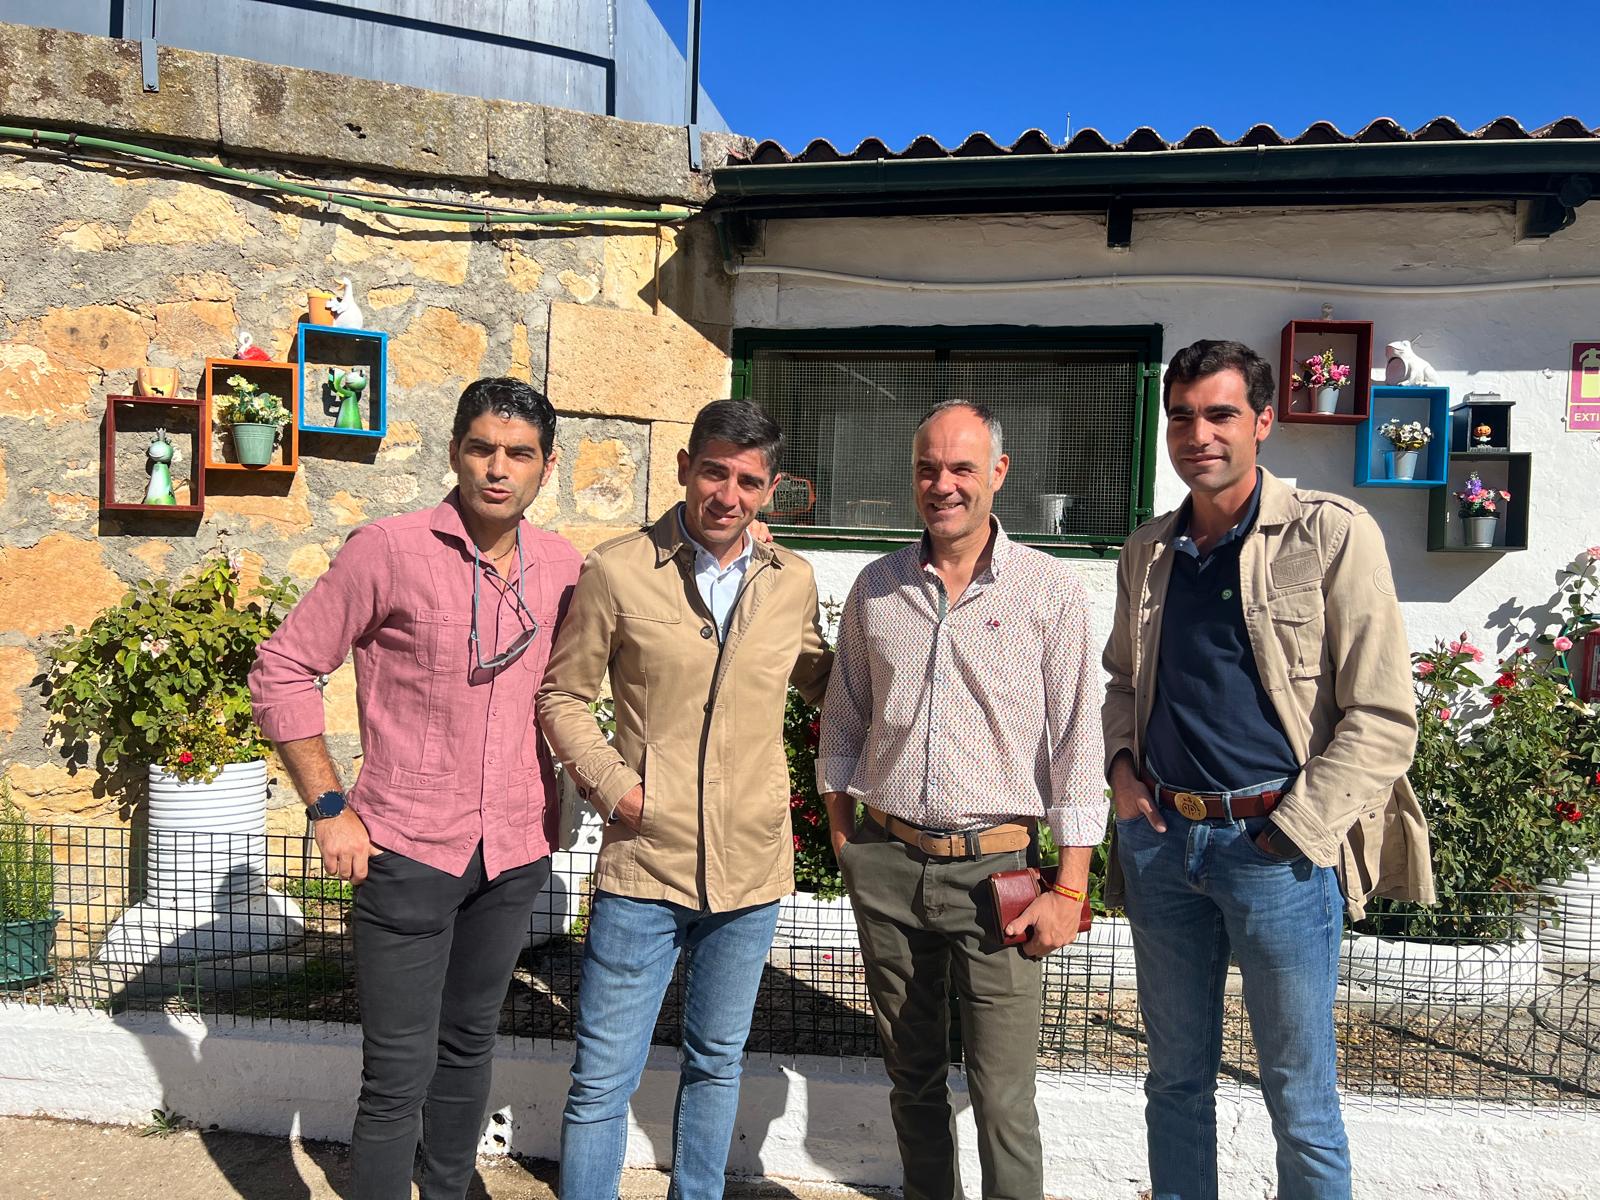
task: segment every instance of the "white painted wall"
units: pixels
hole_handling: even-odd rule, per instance
[[[760,249],[736,283],[735,323],[742,328],[854,327],[864,325],[1077,325],[1160,324],[1165,355],[1201,337],[1236,337],[1278,364],[1280,330],[1290,318],[1319,318],[1324,300],[1335,304],[1335,318],[1374,321],[1377,357],[1385,341],[1410,337],[1457,399],[1472,391],[1496,391],[1513,401],[1513,448],[1534,453],[1531,505],[1529,551],[1496,556],[1426,553],[1427,492],[1353,488],[1353,429],[1279,425],[1263,451],[1270,470],[1302,486],[1350,494],[1372,511],[1385,531],[1412,642],[1418,648],[1466,629],[1487,648],[1509,650],[1517,640],[1499,625],[1511,611],[1539,607],[1554,593],[1557,572],[1581,548],[1600,543],[1600,433],[1567,433],[1563,424],[1570,342],[1600,337],[1600,287],[1448,297],[1352,296],[1233,287],[1122,284],[1082,290],[908,291],[760,274],[761,263],[922,280],[1029,280],[1058,277],[1184,273],[1284,277],[1369,284],[1455,284],[1600,273],[1600,211],[1580,210],[1576,226],[1544,241],[1517,242],[1509,206],[1482,204],[1381,210],[1293,209],[1139,214],[1130,252],[1107,251],[1102,219],[1081,216],[855,219],[768,222]],[[868,555],[814,554],[822,594],[842,599]],[[1081,569],[1096,604],[1096,636],[1107,633],[1115,581],[1110,565],[1083,562]],[[1157,512],[1173,507],[1184,493],[1162,450],[1156,485]],[[1047,450],[1007,442],[1013,456]],[[1524,632],[1546,623],[1535,616],[1520,621]]]
[[[251,1027],[150,1014],[121,1015],[11,1006],[0,1011],[0,1115],[49,1116],[119,1124],[144,1125],[155,1107],[176,1112],[201,1125],[271,1135],[344,1141],[349,1135],[360,1071],[359,1037],[354,1027],[279,1022]],[[1357,1200],[1438,1197],[1454,1200],[1573,1200],[1591,1195],[1600,1169],[1600,1113],[1588,1109],[1544,1110],[1351,1100],[1344,1106],[1355,1162]],[[900,1175],[881,1064],[874,1060],[749,1056],[729,1166],[732,1174],[894,1186]],[[1049,1195],[1133,1200],[1145,1185],[1143,1097],[1133,1080],[1052,1072],[1041,1077],[1039,1101]],[[497,1055],[491,1110],[510,1110],[509,1150],[527,1157],[555,1159],[572,1045],[503,1043]],[[1219,1142],[1222,1191],[1235,1197],[1274,1194],[1273,1148],[1267,1115],[1256,1092],[1229,1089],[1219,1099]],[[670,1123],[677,1067],[674,1050],[655,1048],[636,1102],[627,1161],[634,1166],[662,1165],[670,1150]],[[952,1073],[966,1194],[980,1195],[972,1119],[961,1074]]]

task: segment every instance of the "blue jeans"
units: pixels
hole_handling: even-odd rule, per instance
[[[778,903],[721,913],[700,912],[663,901],[642,901],[600,891],[594,899],[578,994],[577,1049],[562,1125],[560,1200],[616,1200],[627,1146],[629,1100],[640,1082],[658,1013],[680,952],[686,950],[679,1086],[674,1114],[671,1198],[678,1200],[720,1200],[738,1102],[741,1061],[761,977],[776,926]]]
[[[1333,869],[1317,867],[1304,857],[1289,861],[1269,857],[1251,841],[1266,820],[1196,822],[1163,808],[1167,831],[1160,834],[1142,818],[1117,822],[1117,854],[1126,879],[1128,917],[1133,928],[1139,1000],[1148,1039],[1147,1136],[1153,1200],[1214,1200],[1217,1195],[1216,1084],[1220,1064],[1224,990],[1230,954],[1238,961],[1265,1101],[1277,1143],[1278,1200],[1348,1200],[1351,1190],[1349,1153],[1336,1090],[1336,1049],[1333,1012],[1344,904]]]

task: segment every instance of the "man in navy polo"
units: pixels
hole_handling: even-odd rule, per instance
[[[1237,961],[1275,1139],[1280,1200],[1349,1200],[1350,1157],[1337,1094],[1333,1005],[1344,911],[1359,919],[1368,895],[1432,900],[1426,825],[1406,779],[1416,735],[1408,648],[1381,533],[1367,512],[1343,497],[1291,488],[1257,465],[1257,452],[1273,426],[1271,366],[1239,342],[1200,341],[1175,355],[1165,379],[1168,451],[1190,494],[1178,509],[1137,529],[1119,555],[1117,612],[1103,662],[1111,675],[1102,719],[1117,821],[1105,898],[1126,908],[1134,934],[1139,999],[1148,1039],[1147,1134],[1153,1200],[1214,1200],[1217,1194],[1216,1080],[1220,1062],[1224,991],[1231,958]]]

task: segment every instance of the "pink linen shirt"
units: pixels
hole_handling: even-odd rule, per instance
[[[260,649],[249,679],[256,720],[268,738],[279,743],[323,734],[326,720],[318,677],[336,671],[353,648],[363,762],[349,799],[376,844],[460,877],[480,842],[490,878],[551,853],[558,814],[553,763],[535,724],[534,699],[581,566],[581,557],[566,539],[521,522],[521,596],[540,626],[535,640],[514,663],[492,670],[478,669],[470,644],[474,561],[454,490],[437,507],[375,521],[353,532],[328,569]],[[514,552],[499,573],[485,561],[480,586],[479,632],[484,660],[510,645],[527,623],[505,591],[518,583],[518,557]]]

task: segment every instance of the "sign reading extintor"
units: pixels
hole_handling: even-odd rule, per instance
[[[1569,432],[1600,432],[1600,342],[1573,342],[1570,369],[1567,426]]]

